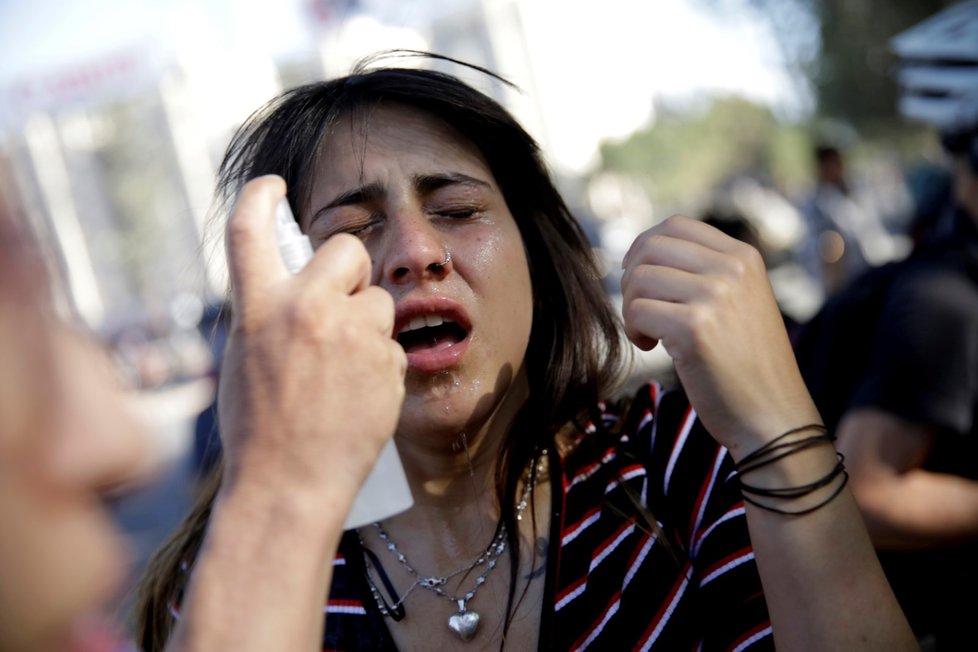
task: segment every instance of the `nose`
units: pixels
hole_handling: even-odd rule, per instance
[[[406,210],[400,212],[389,220],[382,260],[374,260],[374,269],[380,269],[381,282],[397,285],[425,280],[441,280],[450,273],[453,267],[450,253],[445,243],[444,234],[422,212],[415,210]]]

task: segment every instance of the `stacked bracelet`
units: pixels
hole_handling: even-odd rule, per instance
[[[844,456],[840,453],[836,452],[838,462],[828,473],[807,484],[789,487],[775,488],[762,488],[743,482],[742,477],[747,473],[822,443],[831,443],[835,438],[820,424],[809,424],[786,431],[760,448],[744,457],[735,466],[744,500],[749,503],[765,510],[785,515],[801,515],[813,512],[829,503],[843,490],[849,478],[844,466]],[[785,510],[754,500],[751,495],[773,499],[788,500],[805,497],[822,488],[831,485],[840,475],[842,479],[828,497],[813,506],[798,510]],[[806,431],[814,431],[818,434],[789,441],[785,441],[789,436]]]

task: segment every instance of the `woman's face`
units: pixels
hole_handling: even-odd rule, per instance
[[[6,346],[0,380],[5,392],[0,420],[0,580],[0,650],[15,652],[92,652],[119,649],[116,628],[106,610],[115,607],[121,585],[129,568],[129,554],[119,531],[100,501],[99,492],[133,471],[141,448],[140,432],[129,415],[104,353],[78,334],[37,321],[26,334],[16,306],[6,305],[6,312],[0,315],[0,334]]]
[[[526,382],[523,364],[532,323],[532,290],[526,256],[518,227],[489,168],[478,149],[450,126],[423,111],[401,106],[387,106],[375,109],[366,116],[343,119],[324,144],[322,158],[313,185],[309,210],[303,212],[302,223],[316,246],[335,233],[351,232],[362,239],[372,259],[372,282],[389,291],[396,302],[395,334],[408,356],[407,391],[398,432],[405,437],[477,431],[504,400],[513,405],[525,400]]]

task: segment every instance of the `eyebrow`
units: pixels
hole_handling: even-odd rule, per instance
[[[327,204],[318,210],[312,217],[311,222],[315,222],[322,214],[330,210],[341,206],[354,205],[376,200],[382,198],[386,193],[384,186],[379,183],[371,183],[349,191],[340,194]]]
[[[418,175],[414,177],[413,182],[414,186],[419,193],[426,194],[447,186],[454,185],[461,185],[479,188],[491,189],[491,185],[482,180],[460,173],[440,173],[442,174],[424,175]]]
[[[421,194],[427,194],[448,186],[460,185],[478,188],[491,189],[491,185],[485,181],[460,173],[437,173],[439,174],[417,175],[413,177],[412,184],[417,192]],[[324,213],[334,208],[365,203],[383,198],[386,194],[386,189],[381,183],[371,183],[340,194],[314,214],[310,222],[314,222]]]

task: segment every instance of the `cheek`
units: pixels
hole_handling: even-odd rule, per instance
[[[532,305],[532,289],[527,261],[521,240],[517,237],[508,237],[504,234],[483,235],[475,239],[473,248],[468,257],[486,289],[499,301],[505,302],[508,308],[507,313],[513,314],[524,309],[529,310]]]
[[[532,327],[533,313],[533,294],[528,265],[521,239],[498,237],[484,240],[478,250],[482,282],[486,296],[492,296],[490,309],[500,333],[506,333],[511,355],[519,359],[524,358]]]

